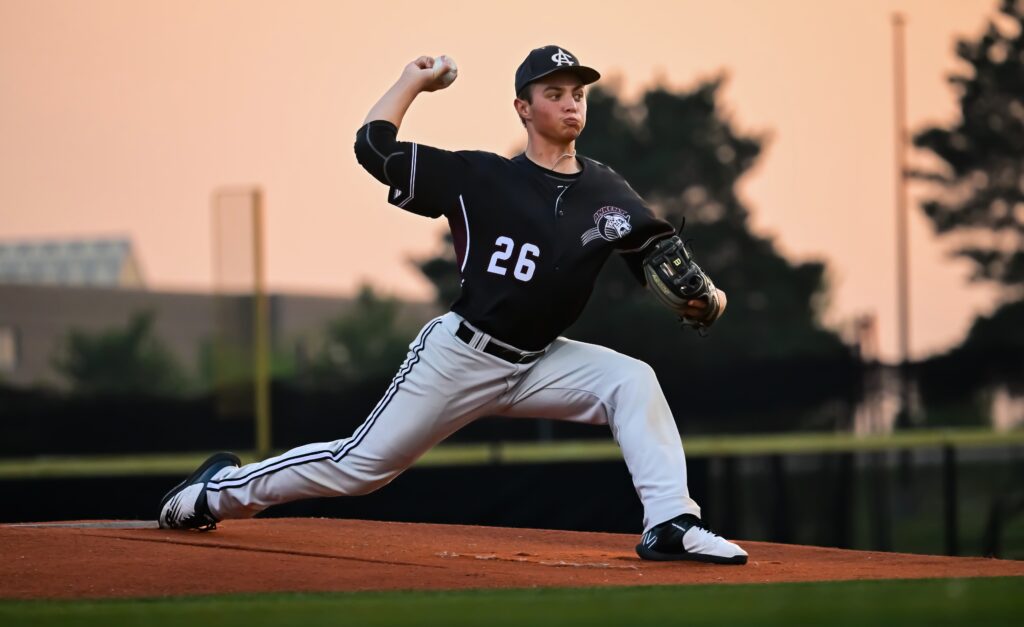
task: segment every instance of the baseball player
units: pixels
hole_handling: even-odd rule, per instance
[[[606,165],[577,154],[574,145],[587,123],[586,87],[601,77],[563,47],[547,46],[532,50],[516,71],[514,108],[526,130],[527,148],[512,159],[481,151],[452,152],[396,139],[404,114],[419,94],[444,89],[454,78],[454,63],[445,57],[421,57],[407,65],[398,80],[371,109],[355,140],[357,161],[388,189],[388,203],[422,216],[448,219],[461,275],[461,293],[449,312],[427,323],[412,342],[407,357],[377,406],[349,438],[303,446],[266,460],[243,466],[230,452],[214,455],[162,499],[158,521],[162,528],[211,529],[222,519],[250,517],[270,506],[309,497],[362,495],[384,487],[437,443],[481,416],[540,417],[609,426],[622,452],[644,510],[644,532],[636,551],[642,559],[745,564],[747,552],[712,532],[700,519],[700,506],[689,496],[684,452],[676,425],[653,370],[645,363],[606,348],[559,337],[580,315],[601,267],[613,252],[620,254],[638,277],[685,322],[705,329],[725,309],[725,297],[696,266],[671,225],[656,217],[623,178]]]

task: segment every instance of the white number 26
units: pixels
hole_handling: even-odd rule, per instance
[[[517,279],[525,282],[531,279],[536,269],[534,259],[540,258],[540,249],[532,243],[524,243],[521,248],[512,275]],[[488,272],[506,277],[507,267],[498,264],[508,260],[512,257],[515,247],[515,243],[511,238],[504,236],[499,236],[495,243],[498,248],[491,256],[488,268]]]

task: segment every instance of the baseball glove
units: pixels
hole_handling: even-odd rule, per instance
[[[706,335],[710,327],[724,312],[725,307],[712,281],[694,260],[692,253],[677,234],[656,243],[651,251],[643,259],[643,269],[649,287],[664,304],[679,315],[682,326],[695,328],[702,336]],[[708,304],[701,318],[696,319],[683,314],[691,300],[701,300]]]

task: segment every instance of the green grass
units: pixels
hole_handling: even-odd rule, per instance
[[[606,626],[727,625],[841,625],[870,626],[1019,625],[1024,621],[1024,578],[985,578],[776,584],[567,589],[526,589],[487,591],[247,595],[104,601],[0,601],[0,624],[7,626],[24,625],[186,625],[190,627],[362,625],[506,626],[543,625],[594,627]]]

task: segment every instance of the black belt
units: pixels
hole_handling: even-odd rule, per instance
[[[522,352],[517,350],[504,347],[489,339],[479,349],[486,353],[490,354],[513,364],[528,363],[532,362],[540,358],[544,353],[543,351],[531,352]],[[476,333],[465,321],[461,322],[455,335],[463,342],[471,346]]]

